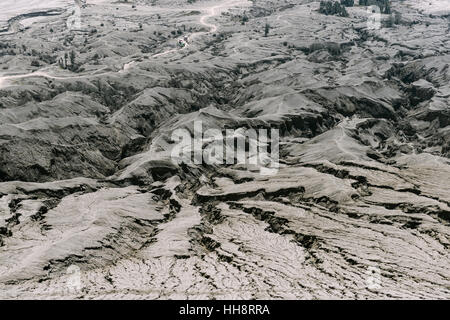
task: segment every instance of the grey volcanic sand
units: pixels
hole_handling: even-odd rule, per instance
[[[450,48],[447,19],[440,15],[441,4],[435,1],[421,13],[416,2],[393,1],[393,9],[402,13],[401,23],[377,30],[368,29],[366,7],[348,8],[349,18],[319,15],[319,2],[276,0],[252,3],[244,1],[197,1],[192,4],[174,0],[125,3],[108,1],[87,2],[80,30],[68,30],[66,24],[70,12],[36,21],[28,28],[0,35],[0,247],[0,298],[153,299],[300,299],[340,298],[349,299],[450,298],[450,160]],[[171,156],[174,144],[170,136],[175,129],[194,131],[194,121],[202,121],[203,128],[279,128],[281,136],[279,170],[262,176],[259,168],[251,165],[178,165]],[[78,69],[59,68],[57,60],[73,50]],[[190,39],[184,48],[177,47],[179,37]],[[270,25],[269,35],[263,36],[266,22]]]

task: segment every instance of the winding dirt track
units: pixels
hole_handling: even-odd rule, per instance
[[[56,76],[48,73],[43,69],[26,74],[18,75],[10,75],[0,76],[0,88],[7,87],[10,81],[34,77],[44,77],[50,79],[60,80],[73,79],[80,79],[95,76],[102,76],[114,73],[122,73],[128,71],[132,65],[137,64],[135,59],[124,64],[121,70],[116,72],[114,71],[96,74],[99,70],[87,74],[72,76]],[[200,24],[210,29],[209,31],[196,32],[189,36],[189,42],[192,42],[196,37],[218,31],[218,26],[207,22],[207,20],[219,14],[221,10],[230,8],[238,4],[242,5],[242,1],[234,0],[228,0],[221,4],[199,10],[206,12],[199,20]],[[155,58],[167,55],[184,49],[190,46],[188,44],[183,48],[178,48],[172,49],[156,54],[150,56],[151,58]]]

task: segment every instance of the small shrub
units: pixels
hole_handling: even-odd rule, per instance
[[[335,1],[324,1],[322,0],[320,3],[319,13],[327,15],[335,15],[343,17],[348,17],[348,14],[345,8],[345,6],[341,5],[339,2]]]
[[[269,33],[270,29],[270,25],[267,23],[266,22],[265,27],[264,36],[267,37]]]
[[[40,67],[40,64],[38,60],[32,60],[31,65],[31,66],[36,67]]]
[[[342,5],[346,7],[353,7],[354,5],[354,0],[340,0],[341,5]]]

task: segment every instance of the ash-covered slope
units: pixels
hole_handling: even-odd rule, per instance
[[[442,298],[450,298],[449,248],[450,244],[450,143],[449,117],[450,49],[447,17],[440,12],[431,14],[402,1],[392,1],[393,16],[381,15],[380,29],[371,27],[366,6],[347,7],[348,17],[319,14],[319,2],[276,0],[249,2],[235,1],[157,2],[115,3],[100,1],[83,8],[82,28],[68,31],[66,22],[72,11],[33,24],[30,28],[1,36],[0,121],[0,298],[247,298]],[[193,135],[200,120],[204,129],[279,129],[280,135],[278,170],[267,176],[252,165],[177,164],[173,157],[173,131],[184,129]],[[185,36],[183,46],[176,43]]]

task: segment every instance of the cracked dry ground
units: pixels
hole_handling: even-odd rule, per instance
[[[222,14],[209,20],[218,26],[217,34],[202,34],[187,48],[156,59],[140,58],[143,49],[155,51],[170,44],[162,37],[151,39],[139,29],[130,32],[99,29],[97,34],[77,34],[70,45],[78,50],[87,43],[90,50],[79,56],[88,70],[89,56],[99,52],[98,66],[112,71],[77,79],[28,78],[1,88],[0,141],[0,298],[246,299],[389,298],[450,299],[449,247],[450,243],[450,150],[449,111],[450,49],[446,18],[421,13],[402,2],[393,1],[393,7],[402,13],[402,24],[380,30],[366,30],[366,8],[348,8],[349,18],[319,15],[317,1],[259,1],[223,9]],[[204,128],[280,128],[280,169],[276,175],[263,176],[248,166],[175,165],[170,159],[170,135],[177,127],[192,130],[194,121],[202,120]],[[161,11],[161,31],[180,21],[199,33],[201,13],[188,6],[185,11]],[[73,264],[81,268],[82,292],[67,292],[67,268]],[[46,36],[39,24],[22,32],[22,41]],[[129,24],[147,19],[125,8],[116,19],[126,19]],[[117,72],[109,61],[125,61],[131,56],[138,59],[130,68]],[[376,288],[367,286],[370,268],[379,268],[381,284]],[[87,7],[93,15],[108,11],[100,5]],[[53,18],[53,29],[64,23],[62,17]],[[266,21],[271,27],[268,37],[262,36]],[[241,24],[243,15],[248,15],[248,23]],[[200,2],[205,7],[215,4]]]

